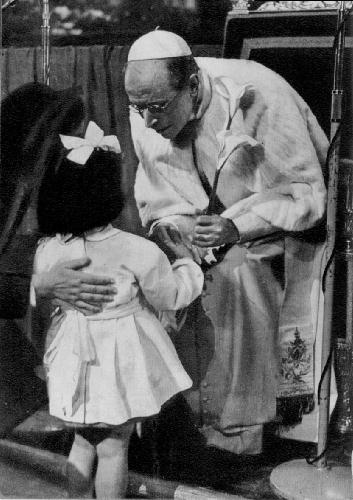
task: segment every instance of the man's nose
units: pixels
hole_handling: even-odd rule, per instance
[[[151,113],[148,109],[146,109],[144,110],[144,114],[145,126],[148,128],[153,128],[153,126],[157,123],[157,119]]]

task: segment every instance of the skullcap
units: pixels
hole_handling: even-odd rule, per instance
[[[128,56],[128,61],[134,61],[169,58],[177,57],[190,56],[191,54],[191,49],[184,40],[184,39],[174,33],[161,30],[154,30],[138,38],[131,46]]]

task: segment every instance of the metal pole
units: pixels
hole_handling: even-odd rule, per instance
[[[343,217],[343,226],[337,235],[338,239],[338,254],[342,260],[346,263],[346,310],[345,333],[345,340],[350,350],[352,349],[353,337],[353,236],[352,231],[353,225],[353,161],[347,159],[340,161],[340,185],[342,180],[342,192],[345,195],[339,198],[343,198],[341,205],[341,214],[338,212],[338,218]]]
[[[327,232],[326,263],[328,267],[325,281],[323,334],[321,363],[322,369],[326,364],[330,355],[332,340],[333,299],[335,264],[334,251],[336,239],[336,219],[337,203],[340,137],[338,129],[342,118],[342,99],[343,95],[342,82],[344,47],[344,42],[345,38],[344,29],[341,25],[344,17],[345,9],[345,2],[341,1],[339,5],[337,26],[340,31],[338,35],[337,44],[335,53],[334,79],[332,92],[331,123],[330,139],[335,141],[332,147],[331,156],[329,160],[329,178],[327,212]],[[319,418],[318,441],[318,456],[322,455],[317,464],[318,468],[325,468],[327,464],[325,451],[327,446],[330,402],[330,392],[331,366],[329,366],[323,378],[319,398]]]
[[[50,65],[50,21],[49,0],[43,0],[42,19],[42,24],[41,28],[42,32],[42,60],[43,82],[47,85],[49,85]]]

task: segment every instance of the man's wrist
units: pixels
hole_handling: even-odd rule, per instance
[[[241,239],[239,231],[237,227],[233,221],[233,220],[228,218],[227,220],[232,224],[232,228],[234,233],[234,237],[232,237],[232,243],[236,244],[240,242]]]

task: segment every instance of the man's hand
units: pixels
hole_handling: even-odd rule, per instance
[[[239,233],[235,225],[230,219],[224,218],[218,215],[200,215],[196,220],[193,239],[193,244],[200,247],[216,247],[224,244],[235,243],[239,240]]]
[[[80,270],[90,264],[90,258],[82,258],[58,264],[49,271],[34,276],[32,282],[38,297],[49,299],[55,299],[56,303],[65,302],[85,314],[93,314],[101,311],[104,303],[112,301],[117,289],[113,286],[114,280],[109,277],[97,276]]]

